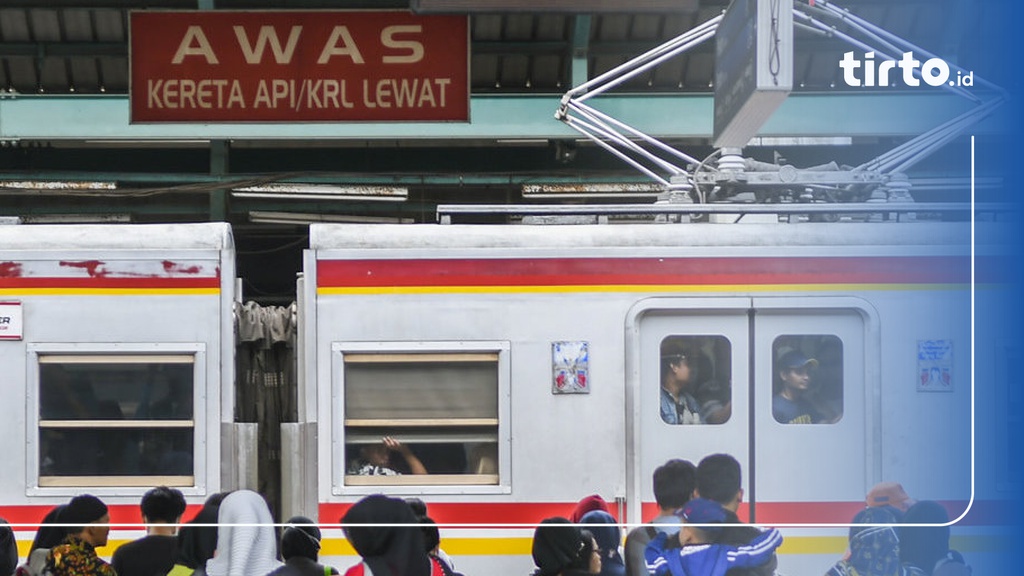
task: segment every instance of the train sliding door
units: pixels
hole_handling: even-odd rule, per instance
[[[695,463],[708,454],[724,452],[735,455],[746,469],[750,427],[750,400],[746,384],[749,379],[749,318],[750,300],[745,298],[702,299],[698,298],[655,298],[642,301],[634,310],[629,325],[634,334],[628,336],[630,349],[627,354],[628,392],[632,401],[632,449],[627,450],[627,503],[631,522],[647,521],[655,515],[652,476],[655,469],[670,459],[679,458]],[[664,382],[672,392],[662,388]]]
[[[867,369],[866,338],[867,314],[856,299],[839,298],[721,298],[647,299],[634,309],[628,326],[632,431],[627,488],[631,522],[653,517],[652,471],[671,458],[683,458],[696,463],[709,454],[726,452],[737,458],[743,467],[744,504],[740,516],[760,522],[781,523],[848,522],[850,505],[862,500],[873,474],[874,451],[866,407],[870,398],[868,381],[878,377]]]
[[[869,308],[856,299],[754,299],[754,421],[753,476],[756,521],[766,523],[846,523],[862,506],[874,474],[876,449],[870,439],[874,437],[868,418],[878,410],[867,410],[870,392],[878,389],[870,382],[877,382],[877,361],[866,362],[866,328]]]

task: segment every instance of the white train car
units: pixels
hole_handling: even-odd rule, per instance
[[[234,244],[227,224],[183,224],[177,225],[0,226],[0,370],[5,398],[0,407],[0,437],[4,438],[5,471],[0,477],[0,514],[13,524],[37,524],[51,507],[81,493],[93,493],[110,505],[112,523],[141,523],[138,506],[141,495],[152,486],[167,485],[182,489],[191,505],[201,504],[207,495],[235,485],[232,449],[234,398],[234,349],[232,315],[235,281]],[[35,528],[29,526],[16,527],[21,555],[25,556]],[[141,528],[112,534],[111,545],[141,534]]]
[[[861,507],[868,489],[877,481],[900,481],[915,498],[942,501],[955,519],[972,506],[957,528],[958,543],[970,556],[975,529],[968,526],[996,496],[1000,480],[987,476],[977,482],[972,467],[972,251],[967,223],[855,223],[524,226],[520,225],[312,225],[300,291],[304,358],[300,362],[300,433],[291,449],[307,466],[285,469],[293,498],[326,524],[337,523],[349,504],[370,493],[421,497],[442,527],[443,545],[467,574],[529,574],[532,525],[551,515],[567,516],[580,498],[596,492],[614,504],[619,521],[638,524],[654,516],[651,472],[671,457],[697,461],[710,453],[727,452],[743,463],[745,498],[740,517],[766,525],[846,524]],[[731,405],[731,413],[714,423],[671,425],[660,416],[660,363],[665,351],[681,347],[697,359],[692,391],[703,401]],[[794,350],[816,360],[814,399],[828,415],[815,423],[782,423],[772,414],[780,357]],[[822,574],[846,549],[845,528],[787,527],[779,567],[783,574]],[[430,473],[369,477],[354,473],[354,463],[386,435],[410,447]],[[323,552],[341,568],[356,561],[338,531],[329,531]],[[992,383],[1000,353],[991,338],[977,343],[987,361],[978,364],[978,381]],[[978,440],[996,448],[995,418],[985,420]],[[988,388],[977,397],[993,413],[1002,405]],[[393,453],[389,467],[401,468],[404,459]]]

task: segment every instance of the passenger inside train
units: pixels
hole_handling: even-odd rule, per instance
[[[360,447],[358,459],[353,462],[348,473],[353,475],[372,476],[387,476],[403,474],[392,467],[391,456],[392,452],[399,453],[411,474],[428,474],[427,470],[419,459],[408,446],[393,437],[385,436],[379,444],[368,444]]]

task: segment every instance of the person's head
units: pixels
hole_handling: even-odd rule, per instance
[[[678,535],[679,541],[681,545],[713,543],[721,532],[722,528],[718,526],[726,522],[726,512],[720,503],[704,498],[694,498],[687,502],[677,513],[683,522]]]
[[[602,558],[600,549],[593,533],[587,529],[582,529],[580,533],[584,544],[576,558],[568,568],[592,574],[600,574],[602,566]]]
[[[428,554],[437,554],[440,546],[440,537],[438,528],[434,520],[427,516],[418,516],[423,536],[424,544],[424,548]]]
[[[16,539],[13,531],[5,518],[0,518],[0,573],[7,575],[14,574],[18,564],[18,548]]]
[[[101,547],[107,545],[110,518],[107,507],[100,499],[88,494],[73,497],[60,514],[60,522],[72,525],[66,529],[68,533],[76,536],[94,547]]]
[[[55,526],[61,523],[60,515],[66,506],[65,503],[54,507],[44,516],[38,528],[29,552],[39,549],[47,549],[52,548],[60,543],[66,535],[66,529],[62,526]]]
[[[619,559],[618,548],[621,542],[621,531],[615,519],[607,511],[595,510],[585,513],[580,520],[581,524],[587,525],[587,529],[593,534],[603,562],[613,559]]]
[[[301,557],[317,561],[321,545],[321,532],[311,519],[300,516],[294,516],[287,521],[288,526],[282,531],[280,548],[282,557],[287,560],[293,557]]]
[[[679,459],[672,459],[656,469],[653,474],[653,491],[656,502],[663,512],[671,512],[681,507],[692,497],[696,484],[696,468],[690,461]]]
[[[590,570],[594,556],[600,562],[599,554],[595,553],[596,545],[592,534],[581,530],[562,517],[552,517],[544,520],[535,528],[531,553],[537,569],[534,576],[556,576],[568,569]],[[601,565],[598,564],[598,573]]]
[[[572,523],[580,523],[583,515],[591,511],[598,510],[608,512],[608,507],[606,501],[600,495],[595,494],[585,497],[578,502],[569,518]]]
[[[181,491],[173,488],[162,486],[147,491],[143,496],[140,505],[144,522],[153,523],[174,524],[179,523],[186,507],[185,499]]]
[[[415,526],[419,522],[409,505],[403,500],[378,494],[365,497],[352,506],[341,519],[345,536],[375,576],[426,576],[430,574],[431,564],[424,547],[422,530]]]
[[[408,497],[403,500],[410,506],[415,516],[420,517],[428,516],[426,503],[421,499],[417,497]]]
[[[684,384],[689,382],[691,378],[692,372],[690,368],[690,360],[685,353],[680,352],[674,354],[666,355],[662,355],[662,383],[666,384],[678,382]]]
[[[215,554],[206,564],[206,572],[211,576],[234,576],[240,574],[265,574],[281,565],[277,560],[277,536],[273,526],[273,519],[266,501],[260,494],[250,490],[238,490],[230,493],[223,499],[218,508],[218,524],[217,545]]]
[[[736,512],[743,496],[742,485],[741,466],[735,458],[727,454],[712,454],[701,460],[697,467],[696,476],[696,492],[702,498],[713,500],[732,512]]]
[[[892,526],[857,526],[864,524],[893,524],[896,520],[886,507],[869,507],[859,512],[853,519],[849,534],[849,564],[856,569],[858,574],[899,574],[900,561],[899,541]]]
[[[868,507],[883,507],[887,506],[896,509],[899,513],[897,520],[917,501],[910,498],[900,483],[894,482],[881,482],[872,487],[866,497],[866,503]]]
[[[390,460],[390,452],[386,446],[382,443],[364,445],[360,447],[360,456],[363,461],[374,466],[383,467],[388,465]]]
[[[217,546],[219,507],[220,503],[228,493],[216,493],[209,498],[193,519],[179,529],[177,536],[178,544],[175,563],[194,569],[205,567],[206,562],[213,556]]]
[[[782,383],[783,391],[792,394],[802,394],[809,389],[811,382],[811,373],[818,365],[818,360],[808,357],[798,350],[792,350],[780,357],[777,364],[777,372]]]
[[[661,381],[663,385],[677,385],[684,386],[693,380],[693,373],[692,354],[683,347],[666,339],[661,345]]]
[[[220,504],[229,493],[231,492],[227,491],[210,494],[204,502],[204,507],[219,507]]]
[[[948,512],[941,505],[933,501],[919,501],[907,509],[901,524],[934,524],[934,526],[920,527],[900,526],[898,531],[901,561],[930,572],[938,561],[947,555],[949,548],[950,527],[940,525],[949,522]]]

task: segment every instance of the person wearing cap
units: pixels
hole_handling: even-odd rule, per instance
[[[701,413],[701,405],[689,390],[693,386],[694,374],[692,359],[693,354],[669,339],[665,339],[661,346],[661,373],[660,414],[663,421],[673,425],[704,423]]]
[[[86,494],[72,498],[60,513],[60,522],[71,525],[67,530],[67,534],[61,544],[52,548],[47,556],[47,567],[54,576],[117,576],[111,565],[98,557],[94,548],[106,546],[108,537],[110,517],[106,505],[99,499],[94,496]]]
[[[773,396],[772,405],[773,416],[779,422],[785,424],[813,424],[829,422],[829,418],[809,401],[808,394],[811,386],[812,372],[818,365],[818,360],[808,357],[798,350],[792,350],[781,356],[776,364],[776,369],[781,385],[777,393]]]
[[[649,572],[655,576],[723,576],[733,568],[749,568],[768,563],[782,542],[781,534],[774,528],[766,530],[748,544],[740,546],[718,543],[727,517],[725,509],[717,502],[703,498],[693,498],[676,513],[684,524],[674,539],[662,533],[649,543],[645,553]]]
[[[900,521],[909,508],[916,503],[906,492],[900,483],[894,482],[881,482],[872,487],[866,497],[866,504],[868,508],[881,507],[888,509],[893,514],[897,521]]]

